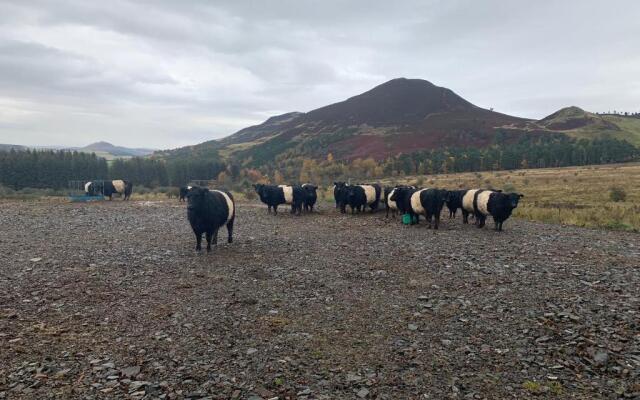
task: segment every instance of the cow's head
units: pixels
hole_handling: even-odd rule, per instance
[[[503,194],[503,200],[502,198],[503,206],[504,206],[509,209],[513,209],[517,208],[520,199],[525,196],[523,194],[515,193],[505,193],[507,194]]]
[[[262,190],[264,186],[264,184],[257,183],[259,184],[254,184],[252,185],[257,194],[261,194]]]
[[[400,186],[395,188],[389,197],[389,200],[397,202],[398,200],[402,199],[409,190],[412,190],[408,187],[404,186]]]
[[[190,210],[195,210],[203,208],[205,204],[206,199],[206,195],[209,191],[208,188],[204,188],[195,186],[188,191],[187,196],[187,208]]]

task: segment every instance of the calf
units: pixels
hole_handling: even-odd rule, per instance
[[[188,191],[187,198],[187,214],[189,222],[196,237],[196,245],[195,250],[200,252],[201,248],[202,233],[205,233],[207,244],[207,252],[211,252],[211,243],[217,245],[218,231],[220,227],[226,225],[228,233],[228,243],[232,243],[233,229],[235,217],[235,204],[232,196],[230,192],[223,190],[210,190],[206,188],[197,187],[193,187]]]
[[[301,186],[278,185],[280,186],[259,184],[255,184],[254,187],[262,202],[267,204],[269,214],[272,207],[275,215],[277,215],[277,207],[281,204],[290,204],[292,207],[290,212],[300,214],[302,209],[305,193]]]
[[[303,205],[305,211],[313,212],[313,208],[317,201],[317,189],[318,187],[312,184],[305,183],[301,186],[304,191],[304,198]]]
[[[370,185],[366,184],[361,185],[352,185],[348,186],[347,195],[347,202],[351,208],[352,214],[354,213],[354,210],[363,211],[368,205],[373,213],[378,208],[381,192],[381,187],[377,184]]]
[[[486,190],[470,190],[463,196],[463,211],[465,210],[469,213],[475,214],[477,227],[481,228],[485,226],[486,217],[490,215],[493,217],[496,231],[502,231],[503,222],[509,218],[512,212],[518,205],[519,201],[525,195],[517,193],[503,193],[498,191]]]
[[[189,191],[192,187],[193,186],[184,186],[179,188],[179,201],[186,201],[186,198]]]

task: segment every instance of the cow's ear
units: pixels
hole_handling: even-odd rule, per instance
[[[519,199],[520,198],[523,198],[524,196],[524,194],[518,194]]]

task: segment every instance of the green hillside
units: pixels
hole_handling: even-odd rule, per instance
[[[576,106],[561,109],[554,113],[543,119],[530,124],[541,129],[557,132],[561,132],[571,137],[579,139],[583,138],[591,140],[598,138],[608,137],[626,141],[636,146],[640,146],[640,118],[637,116],[629,116],[606,114],[596,114],[585,111]]]

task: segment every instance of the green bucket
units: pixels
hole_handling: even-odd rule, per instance
[[[407,213],[408,214],[403,214],[402,219],[402,223],[406,225],[412,224],[411,223],[411,215]]]

